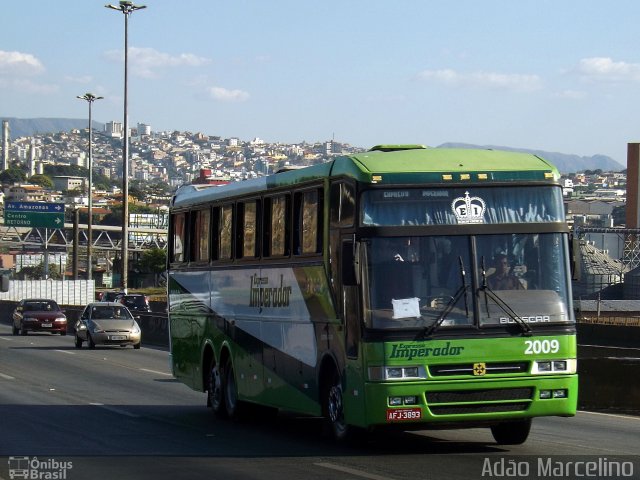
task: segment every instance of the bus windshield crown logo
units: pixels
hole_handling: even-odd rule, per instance
[[[458,197],[453,200],[451,206],[459,224],[460,223],[466,224],[473,223],[484,223],[484,213],[486,209],[485,202],[479,197],[470,197],[468,190],[463,197]]]

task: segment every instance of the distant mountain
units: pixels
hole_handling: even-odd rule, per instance
[[[444,143],[438,147],[445,148],[471,148],[501,150],[534,154],[539,156],[547,160],[556,166],[561,173],[573,173],[586,170],[591,170],[600,169],[604,171],[612,171],[617,172],[627,168],[608,156],[597,154],[589,157],[547,151],[487,145],[483,146],[461,143]]]
[[[84,119],[41,118],[31,119],[23,119],[7,117],[0,117],[0,120],[5,120],[9,122],[10,135],[11,139],[15,139],[36,134],[44,134],[64,132],[68,132],[74,129],[83,129],[88,127],[88,118]],[[93,128],[102,131],[104,124],[93,121]]]

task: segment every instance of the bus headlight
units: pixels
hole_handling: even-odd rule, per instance
[[[557,373],[574,374],[577,370],[577,363],[576,359],[562,359],[560,360],[541,360],[533,362],[531,373],[534,374],[559,374]]]
[[[368,372],[370,381],[393,381],[412,380],[427,379],[425,366],[414,366],[402,367],[396,366],[392,367],[386,366],[381,366],[377,367],[369,367]]]

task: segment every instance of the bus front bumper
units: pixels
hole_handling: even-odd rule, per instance
[[[434,424],[434,425],[450,423],[462,426],[481,425],[541,416],[572,416],[576,414],[578,389],[578,374],[564,375],[490,379],[486,378],[473,381],[446,381],[372,382],[365,384],[367,411],[365,423],[369,426],[399,424]]]

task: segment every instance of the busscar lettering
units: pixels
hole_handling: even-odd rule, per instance
[[[551,317],[547,315],[535,315],[533,316],[526,316],[520,317],[524,322],[529,323],[546,323],[551,322]],[[516,323],[515,319],[504,317],[500,317],[500,324],[512,324]]]
[[[391,359],[402,358],[410,361],[414,358],[439,357],[444,356],[459,356],[464,349],[464,346],[454,346],[448,341],[445,346],[433,347],[428,347],[418,344],[404,344],[402,343],[393,345],[390,357]]]
[[[292,292],[292,287],[288,286],[284,286],[284,282],[283,275],[280,275],[280,282],[279,286],[273,287],[268,287],[269,281],[268,277],[259,277],[256,273],[250,277],[251,284],[250,289],[250,299],[249,306],[259,308],[269,308],[288,307],[290,303],[290,299]]]

